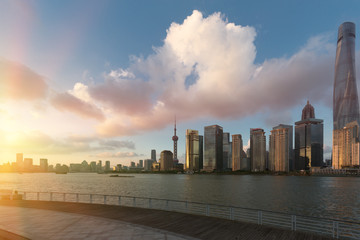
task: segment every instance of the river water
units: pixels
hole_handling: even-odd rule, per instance
[[[325,177],[291,176],[247,175],[195,175],[173,174],[134,174],[132,178],[123,177],[113,178],[106,174],[78,173],[71,173],[66,175],[50,173],[26,173],[22,174],[10,173],[0,173],[0,189],[15,189],[21,191],[87,193],[159,198],[235,206],[296,214],[329,218],[338,218],[360,222],[360,178],[354,177]]]

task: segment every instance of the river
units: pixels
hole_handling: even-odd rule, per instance
[[[12,173],[0,173],[0,189],[14,189],[19,191],[89,193],[116,195],[126,195],[140,197],[148,197],[190,201],[243,207],[311,216],[330,218],[340,218],[345,220],[360,221],[360,177],[328,177],[294,176],[246,175],[195,175],[173,174],[131,174],[136,177],[123,177],[113,178],[106,174],[80,173],[59,174],[49,173],[26,173],[22,174]]]

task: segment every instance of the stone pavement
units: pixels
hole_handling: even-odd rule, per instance
[[[19,235],[27,239],[51,239],[55,240],[60,239],[85,239],[89,240],[96,239],[170,239],[176,240],[189,239],[196,239],[186,236],[184,236],[166,231],[124,222],[123,221],[79,214],[60,212],[49,210],[4,206],[0,206],[0,229],[2,229]],[[0,234],[0,239],[13,239],[15,236],[2,237]]]
[[[291,239],[302,240],[326,240],[332,238],[304,232],[293,231],[249,223],[234,221],[212,217],[194,215],[190,214],[132,207],[98,204],[67,202],[20,200],[0,200],[0,229],[7,230],[32,239],[195,239],[216,240],[220,239],[253,240],[287,240]]]

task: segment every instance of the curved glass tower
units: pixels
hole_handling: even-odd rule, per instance
[[[359,124],[359,106],[356,81],[355,68],[355,24],[351,22],[346,22],[341,24],[338,30],[338,35],[336,56],[335,69],[334,91],[333,96],[333,118],[334,130],[342,129],[349,123],[355,121]]]

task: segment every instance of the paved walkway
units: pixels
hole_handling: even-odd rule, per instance
[[[97,204],[79,203],[20,200],[0,200],[0,228],[33,239],[155,239],[232,239],[287,240],[291,239],[314,240],[324,240],[329,238],[308,233],[278,229],[260,225],[210,217],[148,209]]]
[[[85,239],[90,240],[101,239],[152,239],[156,240],[165,239],[179,240],[188,239],[195,239],[190,237],[177,234],[166,231],[138,225],[116,220],[79,214],[59,212],[50,210],[35,209],[18,207],[0,206],[0,228],[12,233],[19,235],[25,239],[42,239],[46,240],[50,239],[54,240],[61,239]],[[14,236],[0,236],[0,239],[13,239]]]

